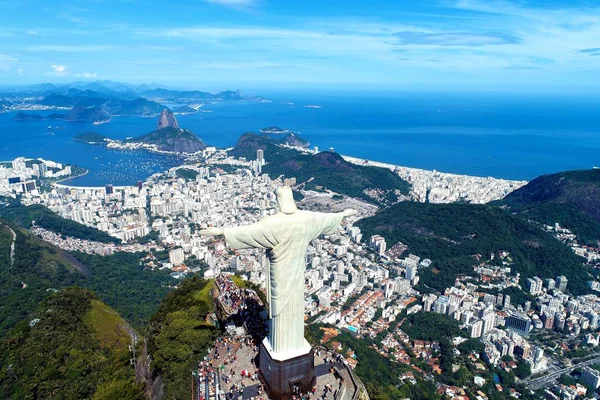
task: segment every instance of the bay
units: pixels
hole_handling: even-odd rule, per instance
[[[201,113],[177,116],[180,126],[190,129],[207,143],[221,148],[233,146],[241,134],[269,126],[277,126],[295,131],[322,150],[332,148],[342,154],[405,166],[470,175],[529,180],[543,174],[575,169],[585,169],[600,165],[600,100],[594,97],[560,96],[532,96],[503,94],[421,93],[387,94],[386,93],[258,93],[264,97],[271,99],[272,103],[228,102],[205,105]],[[95,126],[90,123],[54,121],[13,121],[15,112],[0,113],[0,160],[9,160],[18,156],[39,157],[78,165],[90,170],[90,174],[71,180],[71,184],[87,186],[128,185],[182,162],[179,158],[140,151],[115,151],[74,141],[73,136],[86,131],[95,131],[115,139],[122,139],[143,134],[155,129],[157,118],[114,117],[110,123]],[[65,127],[63,129],[48,129],[48,125]],[[317,104],[322,108],[308,108],[304,106]]]

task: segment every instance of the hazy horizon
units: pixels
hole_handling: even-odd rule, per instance
[[[135,84],[158,82],[166,86],[214,91],[239,88],[243,90],[289,90],[293,89],[380,90],[558,92],[594,92],[600,87],[600,8],[587,1],[518,2],[514,1],[442,0],[416,4],[352,1],[323,3],[312,1],[282,3],[264,0],[227,0],[181,1],[175,6],[141,0],[89,2],[84,4],[70,0],[60,0],[51,4],[37,0],[19,2],[0,1],[5,18],[0,27],[0,84],[64,83],[79,80],[87,81],[106,80],[131,82]]]

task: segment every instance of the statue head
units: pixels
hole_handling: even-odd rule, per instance
[[[295,213],[298,209],[297,208],[293,197],[293,193],[291,187],[283,186],[276,189],[276,195],[279,208],[280,212],[287,214],[291,214]]]

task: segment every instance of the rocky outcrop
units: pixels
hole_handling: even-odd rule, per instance
[[[172,152],[193,153],[203,150],[207,147],[204,142],[190,131],[186,129],[167,127],[165,127],[142,136],[128,140],[130,142],[135,142],[155,145],[158,150]]]
[[[162,378],[159,374],[154,374],[151,365],[152,358],[148,355],[146,339],[144,342],[141,353],[138,357],[135,364],[135,371],[136,381],[144,385],[146,395],[152,400],[161,400],[164,396],[164,387]]]
[[[161,112],[157,126],[157,130],[167,127],[174,128],[179,128],[178,122],[177,121],[173,113],[169,110],[166,109]]]
[[[282,143],[284,143],[291,146],[298,147],[308,147],[310,143],[298,135],[294,133],[290,132],[283,138]]]

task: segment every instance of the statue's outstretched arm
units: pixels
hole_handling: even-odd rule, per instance
[[[203,236],[220,236],[224,234],[223,228],[213,227],[209,227],[209,228],[202,230],[199,231],[199,234]]]
[[[342,215],[345,217],[353,216],[358,214],[358,211],[353,209],[344,209],[346,210],[342,211]]]
[[[324,234],[333,234],[341,224],[343,218],[355,215],[357,214],[357,211],[352,209],[347,209],[343,211],[335,213],[322,213],[316,212],[311,214],[314,216],[314,221],[311,225],[312,231],[312,240]]]

